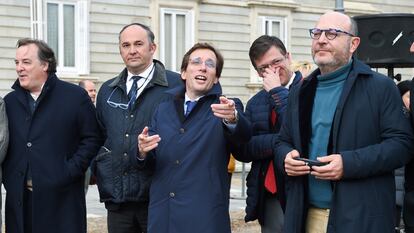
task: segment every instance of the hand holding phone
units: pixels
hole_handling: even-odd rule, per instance
[[[317,160],[314,160],[301,157],[294,157],[293,159],[300,161],[304,161],[306,164],[307,165],[311,167],[314,166],[323,166],[329,164],[326,162],[321,162]]]

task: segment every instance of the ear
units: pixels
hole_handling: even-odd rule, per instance
[[[350,52],[353,53],[355,52],[360,43],[360,38],[358,37],[352,37],[351,39]]]
[[[151,43],[150,46],[150,51],[153,55],[155,52],[157,47],[155,43]]]
[[[49,64],[48,62],[43,62],[42,65],[43,66],[42,70],[47,73]]]
[[[410,52],[413,53],[414,53],[414,42],[413,42],[410,48]]]
[[[219,78],[217,77],[215,77],[214,84],[217,84],[219,80]]]
[[[182,71],[181,74],[181,79],[185,81],[186,79],[186,71]]]

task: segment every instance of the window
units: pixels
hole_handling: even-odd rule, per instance
[[[32,37],[45,40],[54,51],[58,62],[57,67],[57,72],[62,75],[77,75],[89,73],[89,59],[88,14],[88,4],[87,0],[68,0],[64,1],[56,0],[31,0]]]
[[[188,10],[170,9],[164,8],[160,8],[160,59],[164,64],[166,68],[171,70],[180,71],[181,61],[186,51],[193,45],[194,37],[193,27],[194,23],[193,15],[192,11]]]
[[[270,35],[272,36],[276,36],[280,39],[281,39],[284,44],[286,44],[286,19],[281,17],[271,17],[263,16],[259,18],[261,18],[262,34]]]

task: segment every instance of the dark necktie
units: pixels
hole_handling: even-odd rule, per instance
[[[138,76],[132,76],[131,78],[133,79],[133,83],[131,88],[128,94],[130,106],[129,107],[133,106],[134,103],[136,98],[138,89],[137,86],[137,84],[138,80],[142,77]]]
[[[270,193],[274,194],[277,192],[276,177],[274,169],[273,160],[271,160],[268,167],[265,178],[265,182],[264,183],[265,187]],[[273,127],[276,125],[277,121],[277,115],[274,109],[272,109],[271,112],[270,118],[271,122],[271,126]]]
[[[186,118],[195,106],[197,103],[197,101],[186,101],[186,107],[187,107],[184,115],[185,115]]]

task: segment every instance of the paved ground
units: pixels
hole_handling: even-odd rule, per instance
[[[233,177],[232,182],[232,187],[230,193],[231,198],[230,201],[230,213],[232,225],[232,233],[256,233],[260,232],[259,227],[257,222],[246,224],[243,219],[244,217],[245,200],[242,196],[242,179],[240,173],[236,173]],[[96,186],[92,186],[91,185],[86,197],[87,199],[88,229],[88,233],[103,233],[107,232],[106,225],[106,211],[103,204],[99,202],[99,197],[98,192]]]
[[[232,233],[259,233],[260,229],[257,222],[250,223],[248,224],[244,223],[244,217],[245,199],[242,195],[242,180],[241,173],[234,173],[232,181],[232,185],[230,193],[231,198],[230,201],[230,213],[232,228]],[[88,227],[88,233],[107,233],[106,222],[106,210],[103,204],[99,202],[99,195],[96,186],[89,186],[88,192],[86,196],[87,207]],[[3,202],[4,203],[5,192],[3,186],[2,190]],[[4,207],[2,211],[3,223],[4,221]]]

